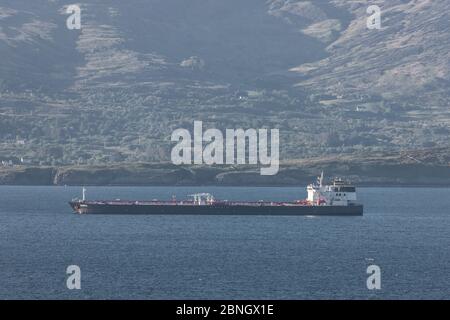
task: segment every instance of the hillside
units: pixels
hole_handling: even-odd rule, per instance
[[[82,3],[82,30],[67,30],[64,7],[70,2],[55,0],[17,1],[5,0],[0,3],[0,148],[0,160],[23,158],[28,165],[40,167],[129,165],[144,162],[170,162],[170,133],[180,127],[191,129],[194,120],[203,120],[207,126],[219,128],[279,128],[281,136],[281,159],[286,162],[339,156],[443,147],[449,147],[450,123],[449,99],[450,69],[450,1],[408,0],[374,1],[382,7],[382,30],[368,30],[365,26],[369,1],[217,0],[192,0],[112,1],[87,1]]]

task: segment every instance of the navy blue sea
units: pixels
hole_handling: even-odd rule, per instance
[[[450,189],[428,188],[359,188],[359,196],[365,207],[365,215],[361,217],[300,217],[248,216],[139,216],[77,215],[72,213],[67,201],[81,193],[79,187],[27,187],[1,186],[0,191],[0,299],[48,298],[81,299],[306,299],[333,299],[426,298],[449,299],[450,292]],[[217,198],[232,200],[289,200],[305,198],[304,188],[144,187],[90,187],[87,198],[155,199],[170,199],[173,194],[182,199],[188,194],[203,191],[212,192]],[[368,290],[366,286],[366,268],[374,263],[381,268],[381,290]],[[66,267],[77,264],[81,269],[81,290],[68,290],[66,286]]]

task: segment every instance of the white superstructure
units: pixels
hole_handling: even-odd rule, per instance
[[[209,205],[213,204],[215,200],[213,195],[209,193],[195,193],[197,194],[188,195],[192,197],[193,197],[195,204],[200,205],[204,205],[208,204]]]
[[[307,200],[310,205],[323,205],[346,206],[356,204],[357,197],[356,196],[356,190],[355,186],[345,182],[339,178],[335,178],[332,185],[323,185],[323,171],[316,184],[311,184],[307,186],[307,193],[308,195]]]

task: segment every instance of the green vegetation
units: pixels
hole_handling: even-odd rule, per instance
[[[0,108],[0,159],[23,158],[26,163],[45,166],[76,165],[102,165],[118,163],[153,162],[169,162],[171,146],[170,135],[175,128],[192,129],[194,120],[202,120],[206,126],[223,129],[230,128],[280,128],[281,160],[302,159],[329,155],[429,148],[448,145],[449,128],[438,121],[430,114],[417,114],[422,109],[412,103],[381,100],[369,102],[360,102],[357,97],[343,101],[324,102],[323,97],[279,90],[257,90],[245,97],[237,97],[232,89],[185,88],[175,87],[171,89],[177,93],[165,98],[163,89],[147,93],[130,90],[95,90],[72,100],[38,94],[28,97],[20,97],[13,93],[3,93]]]
[[[351,156],[358,158],[383,152],[395,152],[427,149],[430,154],[437,152],[435,148],[449,147],[450,124],[449,65],[447,54],[449,50],[448,25],[436,23],[450,8],[447,1],[432,1],[426,7],[415,1],[394,1],[385,4],[384,10],[395,15],[395,19],[385,19],[383,33],[365,29],[366,7],[345,0],[323,1],[251,0],[245,2],[238,0],[187,3],[183,0],[153,2],[150,7],[114,0],[107,5],[100,2],[83,6],[82,31],[66,30],[66,16],[60,14],[63,5],[56,1],[42,1],[34,5],[18,1],[0,6],[0,71],[0,161],[37,167],[106,166],[131,166],[136,163],[169,163],[171,147],[170,136],[175,128],[192,128],[194,120],[201,120],[205,125],[223,130],[227,128],[278,128],[280,132],[280,160],[287,162],[307,159]]]

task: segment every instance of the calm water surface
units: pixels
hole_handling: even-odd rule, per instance
[[[30,187],[0,186],[0,299],[47,298],[90,299],[283,299],[333,299],[426,298],[449,299],[450,292],[450,188],[359,188],[359,196],[365,207],[365,215],[360,217],[292,217],[254,216],[102,216],[72,214],[67,201],[80,194],[80,187]],[[303,188],[145,187],[90,187],[87,198],[154,199],[170,199],[173,194],[182,199],[189,193],[209,191],[222,200],[291,200],[307,197]],[[382,274],[382,290],[370,292],[366,287],[366,268],[372,264],[380,266]],[[81,266],[81,290],[67,290],[66,285],[66,267],[73,264]]]

